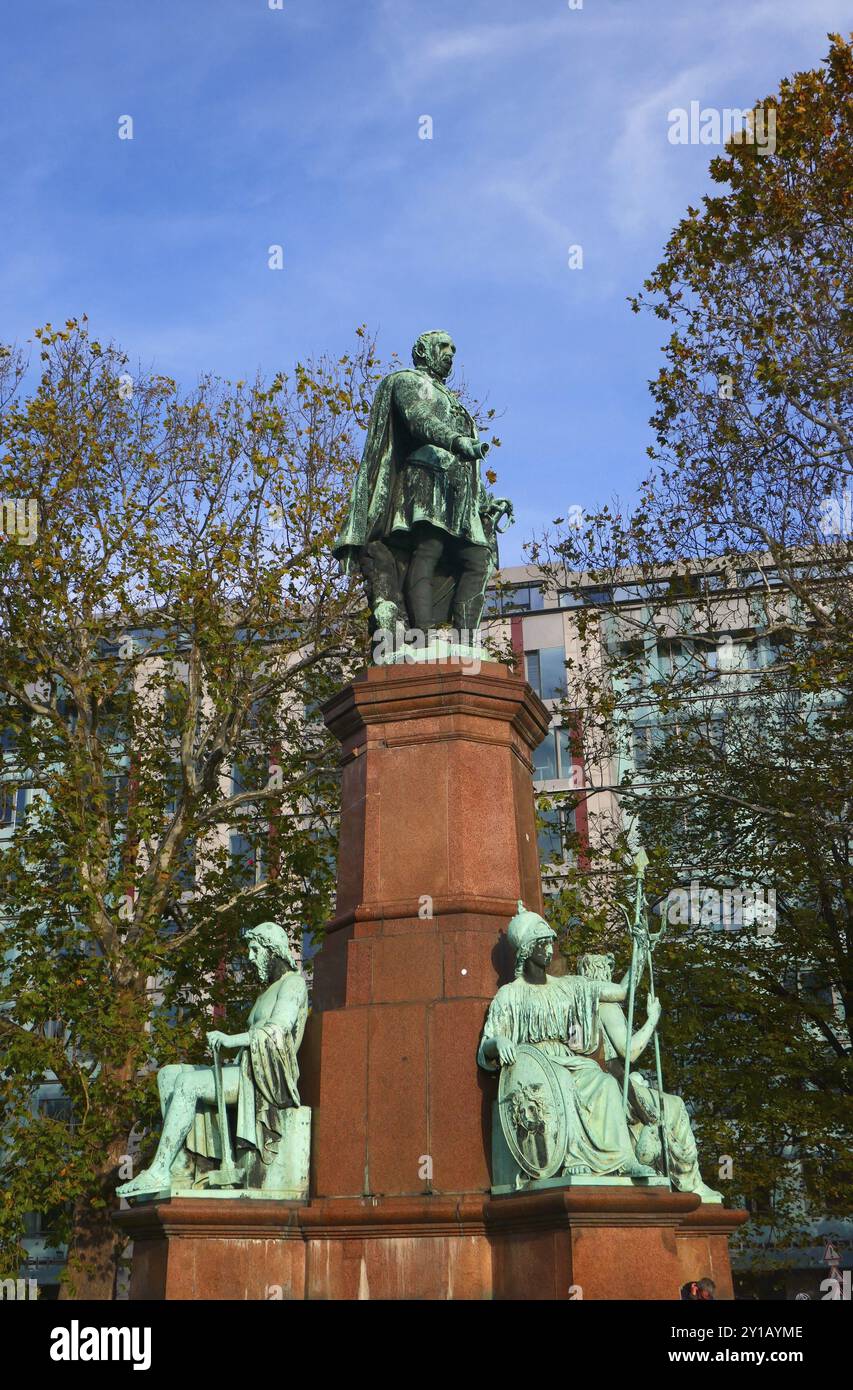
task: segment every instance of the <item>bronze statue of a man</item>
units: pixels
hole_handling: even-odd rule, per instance
[[[478,466],[488,446],[479,440],[476,423],[447,383],[456,349],[448,333],[437,331],[421,334],[412,350],[414,368],[395,371],[380,381],[371,411],[363,456],[352,491],[347,518],[333,550],[345,572],[361,571],[371,612],[371,630],[394,630],[399,623],[422,632],[449,621],[458,631],[471,633],[480,625],[487,582],[497,565],[497,522],[505,515],[512,520],[512,505],[505,499],[496,499],[485,489]]]
[[[246,1160],[258,1159],[257,1168],[271,1167],[285,1138],[286,1111],[300,1106],[297,1056],[308,1013],[307,984],[295,960],[286,931],[274,922],[264,922],[245,932],[248,955],[264,988],[249,1014],[247,1030],[233,1036],[214,1030],[207,1033],[208,1044],[214,1052],[230,1049],[238,1053],[234,1063],[220,1067],[223,1106],[236,1107],[236,1138],[243,1168],[248,1172]],[[120,1198],[145,1198],[204,1184],[207,1179],[196,1174],[199,1158],[208,1164],[222,1157],[231,1144],[222,1133],[217,1108],[216,1068],[210,1065],[170,1064],[159,1068],[158,1077],[163,1123],[159,1144],[150,1167],[115,1190]]]

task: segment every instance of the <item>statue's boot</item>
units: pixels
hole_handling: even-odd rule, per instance
[[[419,523],[415,529],[417,542],[410,558],[405,583],[405,596],[413,628],[425,634],[433,627],[434,600],[433,587],[435,571],[443,552],[445,541],[442,533],[426,523]]]
[[[483,601],[481,597],[461,603],[457,602],[454,608],[453,619],[454,626],[459,634],[459,641],[464,644],[471,645],[475,642],[482,615]]]
[[[694,1181],[688,1184],[682,1179],[674,1178],[673,1187],[679,1191],[690,1191],[696,1193],[704,1201],[717,1203],[722,1201],[722,1194],[716,1191],[702,1181]]]
[[[473,634],[480,625],[485,598],[486,585],[492,568],[491,553],[487,547],[475,544],[463,544],[457,548],[457,559],[461,569],[453,604],[453,622],[458,631],[469,634],[459,640],[473,642]]]
[[[406,598],[413,629],[425,634],[429,632],[433,625],[433,584],[432,577],[418,579],[407,584]]]
[[[165,1191],[170,1191],[171,1185],[170,1171],[153,1167],[142,1170],[137,1176],[126,1183],[116,1188],[116,1196],[126,1199],[142,1196],[155,1196]]]

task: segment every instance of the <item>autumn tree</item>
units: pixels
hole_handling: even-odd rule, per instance
[[[716,1187],[719,1156],[735,1160],[726,1195],[749,1204],[772,1246],[785,1242],[806,1216],[846,1216],[853,1206],[851,1150],[851,1004],[853,1000],[853,787],[853,612],[851,606],[853,427],[851,356],[853,229],[853,50],[835,35],[823,66],[791,77],[761,104],[776,139],[772,149],[734,138],[709,168],[717,190],[687,211],[632,308],[653,313],[670,328],[662,367],[650,386],[655,404],[653,463],[635,506],[608,504],[575,528],[560,520],[531,550],[553,583],[574,593],[578,648],[569,668],[567,716],[581,728],[588,773],[581,795],[602,809],[588,861],[565,882],[560,908],[580,946],[613,940],[615,899],[630,896],[626,852],[640,839],[652,856],[650,883],[670,919],[659,962],[670,1008],[663,1024],[669,1083],[694,1101],[708,1179]],[[754,907],[736,921],[713,921],[713,893],[738,887],[774,896],[772,930]],[[686,913],[668,911],[691,881],[703,890]],[[608,816],[603,786],[617,786],[619,814]]]
[[[0,1159],[0,1243],[7,1275],[17,1272],[24,1212],[58,1210],[70,1254],[63,1296],[111,1297],[120,1241],[111,1221],[117,1175],[132,1133],[157,1131],[155,1065],[203,1056],[211,1009],[239,1017],[248,985],[228,966],[246,924],[275,917],[295,935],[319,931],[328,913],[334,859],[336,764],[317,706],[362,662],[363,602],[354,586],[342,584],[330,550],[354,467],[377,368],[372,344],[361,329],[351,352],[247,385],[206,377],[188,391],[166,377],[131,369],[123,352],[95,341],[85,320],[39,331],[37,362],[10,347],[0,357],[0,497],[37,507],[36,535],[9,534],[0,548],[0,724],[3,730],[2,792],[19,805],[18,823],[0,851],[0,904],[5,962],[0,1009],[4,1118]],[[33,1101],[44,1078],[56,1078],[69,1104],[65,1119],[39,1113]]]

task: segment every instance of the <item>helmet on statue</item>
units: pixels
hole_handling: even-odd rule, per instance
[[[543,938],[556,939],[556,934],[540,914],[525,908],[523,902],[519,899],[517,904],[518,910],[508,925],[507,934],[508,940],[516,953],[516,957],[527,955],[534,942]]]

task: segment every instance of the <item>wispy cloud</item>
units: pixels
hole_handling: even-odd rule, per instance
[[[645,383],[655,372],[660,326],[629,314],[624,301],[654,265],[673,223],[707,190],[710,149],[669,145],[667,112],[690,101],[742,107],[775,88],[783,74],[816,64],[827,49],[826,31],[849,27],[849,0],[719,0],[711,7],[656,0],[587,0],[579,11],[558,0],[381,0],[369,5],[323,0],[272,11],[260,0],[205,0],[204,5],[90,3],[11,7],[0,58],[5,120],[0,128],[0,306],[4,337],[26,338],[36,323],[88,310],[100,336],[119,339],[132,356],[191,381],[207,368],[235,377],[288,366],[295,356],[346,346],[352,327],[363,320],[382,329],[381,347],[405,355],[418,330],[439,323],[454,332],[471,386],[505,411],[500,484],[529,507],[501,551],[506,563],[517,557],[523,532],[568,503],[593,505],[599,492],[629,491],[642,472],[649,410]],[[137,119],[134,142],[119,144],[115,122],[126,111]],[[274,242],[284,246],[284,271],[267,269],[267,249]],[[583,270],[568,269],[568,245],[583,245]],[[421,115],[433,117],[433,140],[418,138]]]

